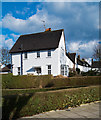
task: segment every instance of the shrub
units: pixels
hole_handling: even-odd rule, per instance
[[[58,87],[71,86],[75,87],[76,86],[84,86],[93,85],[97,85],[101,84],[101,76],[92,76],[94,77],[90,76],[77,77],[61,78],[53,78],[53,76],[52,75],[48,75],[34,76],[29,76],[25,75],[21,76],[13,76],[10,74],[8,75],[3,75],[2,78],[3,78],[2,81],[2,88],[4,89],[8,88],[13,89],[18,89],[23,88],[21,89],[33,88],[37,88],[41,87],[39,88],[52,87]]]
[[[90,70],[87,72],[81,72],[81,75],[84,76],[96,76],[101,74],[97,71],[95,70]]]
[[[26,88],[24,89],[29,88],[38,88],[42,83],[42,86],[45,86],[49,80],[50,81],[52,79],[52,75],[48,75],[34,76],[23,75],[21,76],[13,76],[12,74],[8,74],[6,75],[2,75],[2,87],[3,89],[7,88],[14,89],[18,89],[22,88],[20,89]]]
[[[80,69],[78,68],[76,68],[77,74],[80,74]]]
[[[81,104],[92,102],[97,100],[101,100],[101,96],[99,96],[99,87],[97,86],[94,87],[90,86],[91,87],[79,88],[75,88],[56,91],[46,92],[40,92],[32,94],[27,94],[29,93],[22,95],[13,95],[3,96],[3,107],[2,116],[3,116],[2,120],[8,120],[15,119],[21,117],[27,116],[44,112],[52,110],[68,108],[68,107],[72,107],[79,106]]]
[[[72,77],[76,75],[76,71],[70,71],[69,73],[69,77]]]

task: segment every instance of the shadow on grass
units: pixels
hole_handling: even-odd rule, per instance
[[[20,113],[22,109],[26,104],[27,106],[27,104],[29,100],[33,95],[34,94],[31,94],[27,95],[13,95],[9,96],[11,95],[7,96],[3,96],[3,100],[2,113],[2,120],[10,120],[15,119],[20,117]]]

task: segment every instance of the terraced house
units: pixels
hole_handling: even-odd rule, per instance
[[[10,51],[12,60],[12,69],[13,75],[25,75],[29,74],[40,75],[44,75],[51,74],[54,76],[60,75],[61,74],[65,76],[69,76],[68,75],[69,70],[68,69],[71,61],[72,64],[72,62],[66,54],[66,50],[65,41],[64,31],[63,29],[52,31],[51,32],[51,28],[49,28],[45,30],[45,32],[31,34],[23,35],[20,36],[14,45],[11,49]]]

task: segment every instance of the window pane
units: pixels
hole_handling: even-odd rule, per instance
[[[27,51],[25,54],[25,58],[27,58]]]
[[[38,50],[37,55],[37,57],[40,57],[40,52]]]
[[[48,74],[51,74],[51,70],[48,70]]]
[[[49,49],[48,54],[48,56],[51,56],[51,51]]]
[[[48,65],[48,69],[51,69],[51,65]]]

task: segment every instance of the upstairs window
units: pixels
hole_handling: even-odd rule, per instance
[[[38,51],[37,54],[37,58],[40,58],[40,51]]]
[[[27,59],[27,51],[24,55],[24,58]]]
[[[48,51],[48,57],[52,56],[51,55],[51,51],[49,49]]]
[[[51,74],[51,65],[48,65],[48,74]]]

